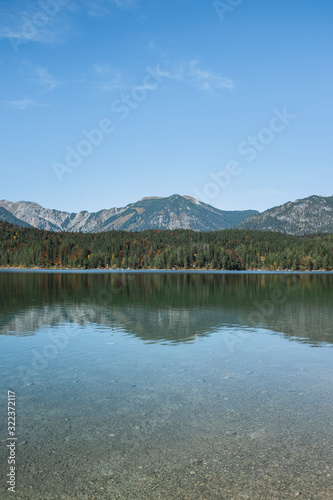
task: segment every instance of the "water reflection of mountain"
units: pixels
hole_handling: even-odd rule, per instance
[[[18,274],[2,273],[0,277],[1,304],[0,309],[0,333],[13,335],[32,334],[46,327],[69,323],[81,325],[93,323],[109,329],[119,329],[151,342],[170,342],[189,341],[227,327],[261,327],[285,334],[289,338],[314,344],[325,342],[333,343],[333,315],[331,286],[333,281],[332,275],[192,275],[188,274],[166,275],[139,275],[35,274]]]

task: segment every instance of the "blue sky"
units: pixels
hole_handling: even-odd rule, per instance
[[[307,1],[228,0],[224,1],[180,0],[31,0],[0,1],[0,67],[1,79],[0,102],[2,125],[0,159],[2,199],[35,201],[46,207],[69,211],[87,210],[92,211],[128,204],[149,195],[168,196],[176,193],[194,196],[221,209],[264,209],[313,194],[328,196],[333,194],[332,143],[333,87],[333,4],[330,0]]]

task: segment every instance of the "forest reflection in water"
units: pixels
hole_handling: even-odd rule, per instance
[[[230,326],[246,328],[261,328],[280,333],[291,339],[316,345],[323,343],[333,343],[333,296],[332,291],[333,275],[291,274],[196,274],[192,273],[170,274],[130,274],[44,273],[8,273],[0,273],[0,334],[19,335],[31,335],[44,326],[71,323],[79,325],[93,323],[105,328],[119,328],[146,341],[155,342],[177,342],[192,341],[197,338]]]

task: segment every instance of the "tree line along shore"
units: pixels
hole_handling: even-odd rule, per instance
[[[210,232],[199,232],[188,230],[148,230],[140,232],[115,231],[96,233],[51,232],[32,228],[23,228],[0,220],[0,267],[55,269],[157,269],[248,270],[333,271],[333,234],[295,236],[281,233],[230,229]]]

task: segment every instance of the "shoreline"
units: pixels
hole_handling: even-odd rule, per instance
[[[0,273],[7,272],[20,273],[49,273],[54,274],[58,273],[65,274],[71,273],[80,274],[129,274],[133,273],[138,274],[205,274],[317,274],[321,275],[325,274],[333,274],[333,271],[319,270],[312,271],[308,270],[267,270],[261,269],[239,270],[194,269],[125,269],[121,268],[117,269],[98,269],[62,268],[58,269],[52,268],[48,269],[36,268],[4,267],[0,267]]]

